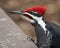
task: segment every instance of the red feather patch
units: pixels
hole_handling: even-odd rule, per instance
[[[46,6],[37,6],[35,7],[29,8],[24,11],[26,12],[33,11],[38,13],[43,16],[46,10]]]

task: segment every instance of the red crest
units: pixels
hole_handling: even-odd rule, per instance
[[[25,12],[27,12],[32,11],[37,12],[41,15],[43,16],[46,10],[46,6],[34,6],[36,7],[32,7],[25,10]]]

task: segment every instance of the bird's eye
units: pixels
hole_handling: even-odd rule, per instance
[[[38,13],[33,11],[29,11],[29,13],[33,13],[38,14]]]
[[[41,16],[38,12],[30,11],[29,12],[29,13],[35,16],[41,17],[39,16]]]
[[[33,13],[33,11],[29,11],[29,13]]]
[[[33,12],[37,14],[39,13],[35,12]]]

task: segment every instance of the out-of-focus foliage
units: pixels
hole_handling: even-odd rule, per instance
[[[59,25],[60,25],[60,0],[0,0],[0,5],[5,11],[18,10],[23,10],[30,7],[35,6],[40,6],[38,5],[44,6],[48,7],[47,8],[45,16],[45,19],[51,22],[53,22]],[[33,29],[32,25],[27,22],[26,22],[20,18],[16,15],[9,14],[9,15],[16,23],[26,34],[33,36],[34,39],[35,37],[35,33],[33,33],[34,31],[34,27]]]

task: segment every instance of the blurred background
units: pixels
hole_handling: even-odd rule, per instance
[[[47,8],[45,15],[44,14],[45,20],[46,20],[50,22],[52,22],[60,26],[60,0],[0,0],[0,7],[4,9],[3,10],[7,12],[13,10],[24,10],[31,7],[36,6],[41,6],[39,5],[43,6],[46,6]],[[36,35],[35,34],[34,27],[29,23],[25,21],[17,15],[15,14],[16,15],[12,14],[6,13],[10,16],[8,17],[11,17],[14,22],[19,26],[19,28],[23,30],[25,34],[30,35],[28,36],[32,36],[36,41]]]

